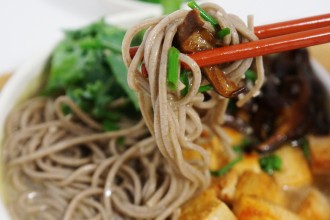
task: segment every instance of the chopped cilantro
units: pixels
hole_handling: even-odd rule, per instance
[[[259,159],[259,164],[262,169],[267,173],[269,174],[273,174],[276,170],[277,171],[281,170],[282,166],[282,161],[280,157],[274,154],[272,155],[268,155],[263,157]]]

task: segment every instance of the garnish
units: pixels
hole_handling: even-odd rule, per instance
[[[183,69],[180,75],[180,80],[185,86],[185,88],[181,90],[181,94],[183,97],[187,95],[189,91],[190,85],[188,74],[189,76],[190,72],[190,71],[184,69],[184,71]]]
[[[198,92],[202,93],[210,90],[213,90],[215,88],[210,84],[208,85],[204,85],[199,87]]]
[[[216,171],[210,171],[210,172],[212,176],[216,176],[218,177],[223,175],[228,172],[231,168],[243,159],[243,157],[238,157],[227,164],[220,169]]]
[[[219,38],[223,38],[231,33],[231,32],[230,28],[226,28],[228,27],[222,29],[217,33],[217,37]]]
[[[245,77],[246,79],[251,81],[254,82],[257,80],[257,73],[254,71],[250,69],[245,72]]]
[[[218,25],[218,23],[216,19],[215,19],[211,16],[203,9],[194,1],[191,1],[186,4],[192,9],[197,9],[200,13],[200,15],[204,20],[209,22],[214,26]]]
[[[263,170],[267,173],[269,174],[273,174],[276,170],[277,171],[281,170],[282,166],[282,161],[280,157],[274,154],[272,155],[265,156],[259,159],[259,164],[262,169]]]
[[[163,9],[163,14],[169,14],[179,9],[180,9],[181,3],[182,5],[183,0],[161,0],[161,2]]]
[[[170,89],[170,90],[174,91],[176,90],[178,85],[179,71],[179,54],[180,54],[179,50],[174,47],[171,47],[168,52],[168,65],[167,69],[168,71],[167,80],[167,84]]]
[[[136,96],[132,90],[127,86],[127,71],[122,59],[121,50],[121,43],[126,31],[107,24],[103,19],[86,27],[76,30],[65,32],[65,37],[57,46],[53,52],[50,62],[50,74],[45,88],[43,94],[47,96],[55,97],[59,95],[67,95],[85,112],[98,121],[102,122],[104,130],[115,130],[118,128],[117,124],[121,115],[130,116],[134,117],[138,115],[138,101]],[[109,109],[109,104],[113,101],[120,98],[126,99],[126,104],[119,108],[115,109]],[[72,111],[67,106],[63,106],[63,111],[66,115]],[[141,39],[134,40],[133,45],[139,45],[143,36],[139,36]]]
[[[169,14],[179,9],[182,3],[183,2],[188,0],[138,0],[141,1],[146,2],[154,4],[162,4],[163,14]]]

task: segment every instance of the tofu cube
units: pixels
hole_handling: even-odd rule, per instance
[[[318,173],[328,173],[330,169],[330,136],[319,137],[313,136],[309,136],[308,138],[310,147],[311,159],[311,165],[313,172]]]
[[[225,175],[218,178],[213,178],[213,184],[218,186],[219,188],[219,195],[220,199],[226,202],[231,203],[232,203],[233,200],[235,195],[237,182],[238,182],[238,178],[246,171],[249,171],[257,173],[262,173],[261,169],[259,165],[258,158],[259,158],[257,154],[248,154],[250,155],[245,155],[243,159],[238,163],[227,173]]]
[[[240,174],[241,174],[246,171],[251,171],[257,173],[261,173],[262,171],[259,164],[259,155],[254,153],[250,153],[252,154],[248,154],[244,155],[244,158],[232,168],[232,170],[237,172]]]
[[[330,218],[330,207],[329,202],[325,196],[322,193],[315,189],[312,189],[308,194],[301,204],[298,210],[299,216],[304,220],[329,220]]]
[[[244,196],[254,196],[279,205],[286,206],[286,200],[285,195],[283,191],[279,186],[272,176],[265,173],[257,173],[249,171],[245,171],[239,178],[236,186],[236,190],[235,197],[237,199]]]
[[[310,185],[312,181],[312,175],[307,162],[300,148],[294,148],[290,146],[284,146],[277,151],[276,150],[276,154],[280,157],[282,161],[282,167],[280,171],[274,172],[274,177],[278,183],[282,187],[302,187]]]
[[[248,196],[243,196],[234,203],[234,207],[233,209],[236,216],[239,220],[300,220],[300,217],[292,212],[280,206],[271,203],[256,197]]]
[[[181,209],[181,213],[179,219],[180,220],[234,220],[238,220],[233,213],[226,204],[217,198],[217,190],[211,187],[199,195],[185,203]]]
[[[199,143],[204,149],[208,151],[210,156],[210,160],[209,169],[212,170],[217,170],[219,169],[228,162],[228,160],[225,156],[225,154],[223,150],[223,147],[219,140],[216,136],[212,136],[207,142]],[[183,152],[184,159],[189,161],[190,160],[201,160],[202,158],[200,154],[197,151],[185,149]]]

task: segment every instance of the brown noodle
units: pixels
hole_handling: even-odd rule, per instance
[[[206,101],[204,94],[198,92],[199,86],[206,83],[197,64],[185,54],[180,54],[180,61],[189,64],[192,71],[190,91],[183,98],[179,90],[174,92],[168,90],[166,85],[167,53],[177,29],[187,14],[187,10],[180,10],[170,15],[144,21],[127,32],[123,44],[123,56],[128,68],[128,82],[138,95],[143,118],[139,123],[124,117],[120,123],[120,130],[111,132],[103,132],[100,125],[80,109],[67,96],[59,97],[54,100],[46,98],[36,98],[29,100],[12,112],[7,121],[6,128],[7,139],[4,146],[10,199],[8,205],[14,219],[137,219],[165,219],[171,217],[175,220],[179,215],[179,207],[193,196],[208,186],[210,182],[209,165],[209,153],[199,145],[204,141],[201,136],[202,130],[214,134],[225,143],[226,138],[220,126],[223,121],[228,100],[212,91],[207,92],[210,99]],[[228,14],[219,6],[212,4],[203,4],[202,7],[218,20],[221,27],[229,27],[232,34],[224,38],[224,45],[236,44],[257,39],[253,33],[252,24],[247,27],[235,16]],[[228,77],[236,82],[240,81],[251,64],[253,59],[232,62],[224,70]],[[245,104],[259,90],[263,80],[262,60],[259,56],[256,60],[258,75],[258,80],[248,93],[239,101],[239,105]],[[129,56],[130,43],[135,34],[148,27],[142,44],[133,60]],[[186,150],[199,152],[200,160],[186,160],[182,154]],[[142,77],[138,69],[143,58],[149,75],[147,80]],[[234,155],[228,145],[224,144],[227,157],[233,159]],[[69,106],[72,112],[68,115],[63,115],[62,105]],[[118,100],[111,104],[118,107],[123,100]]]
[[[178,87],[176,91],[172,91],[167,88],[167,67],[168,51],[171,46],[178,27],[183,21],[189,12],[185,10],[179,10],[165,17],[147,20],[133,27],[127,32],[123,42],[123,57],[128,69],[128,85],[137,92],[143,117],[150,131],[155,138],[158,148],[162,154],[175,170],[194,184],[198,190],[203,190],[208,186],[210,179],[208,168],[210,158],[207,151],[198,144],[202,131],[206,129],[214,134],[221,140],[225,140],[221,127],[227,105],[229,101],[213,91],[208,92],[209,99],[205,102],[205,95],[198,92],[198,88],[205,83],[199,67],[193,60],[183,53],[179,55],[180,62],[187,64],[191,68],[192,75],[190,79],[191,85],[187,95],[182,96],[180,92],[182,87]],[[228,14],[220,7],[214,4],[208,3],[200,6],[216,19],[222,28],[229,27],[232,33],[223,39],[223,45],[237,44],[242,42],[258,40],[253,31],[253,25],[251,20],[248,28],[237,16]],[[238,83],[243,78],[246,71],[251,65],[253,58],[234,62],[223,69],[228,78]],[[255,85],[237,102],[240,107],[258,93],[263,81],[263,71],[262,58],[256,58],[258,79]],[[147,30],[142,43],[133,59],[130,58],[129,49],[133,37],[138,33],[147,28]],[[198,152],[201,159],[197,161],[186,160],[183,155],[185,150],[192,150]],[[149,78],[143,78],[140,69],[140,62],[144,62]],[[225,144],[226,153],[229,158],[233,158],[234,154],[229,146]]]

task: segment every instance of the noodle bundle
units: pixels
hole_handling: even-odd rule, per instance
[[[215,135],[222,141],[224,148],[223,154],[230,160],[235,156],[221,128],[229,100],[215,91],[199,92],[200,86],[209,84],[208,80],[203,76],[201,68],[186,54],[180,53],[179,60],[189,66],[191,73],[189,77],[190,86],[187,94],[183,95],[181,91],[184,87],[181,82],[175,92],[167,88],[167,69],[168,49],[172,47],[178,29],[188,14],[188,10],[179,10],[167,16],[146,20],[135,26],[126,33],[123,43],[123,57],[128,69],[128,84],[137,93],[143,118],[139,121],[126,117],[120,118],[119,129],[115,131],[104,132],[100,123],[85,113],[69,96],[60,96],[54,99],[39,97],[28,100],[10,114],[6,126],[5,159],[7,166],[6,173],[11,197],[8,201],[10,210],[14,219],[94,219],[177,219],[180,214],[180,206],[209,186],[211,178],[209,170],[210,156],[207,150],[202,147],[202,143]],[[219,6],[212,4],[204,4],[200,6],[217,20],[221,28],[229,28],[231,33],[223,38],[223,46],[258,40],[253,33],[253,26],[250,21],[248,28],[237,16],[228,14]],[[239,85],[244,75],[245,71],[250,68],[253,58],[220,65],[227,78]],[[263,74],[262,59],[256,57],[257,80],[247,93],[241,96],[238,105],[242,105],[257,94],[263,82]],[[129,49],[135,35],[146,28],[143,40],[133,60],[129,54]],[[197,159],[187,159],[184,152],[194,152],[198,154]],[[142,77],[140,65],[144,64],[149,76]],[[120,105],[122,100],[117,99],[111,103],[112,107]],[[64,105],[72,111],[68,114],[62,113]],[[205,28],[212,29],[209,25],[205,24]]]
[[[214,91],[208,91],[205,95],[197,90],[206,83],[199,67],[193,60],[183,53],[179,55],[180,62],[188,65],[192,72],[190,80],[191,84],[189,92],[184,97],[179,91],[183,88],[179,86],[174,92],[167,87],[167,74],[168,52],[174,41],[178,28],[183,22],[189,12],[185,10],[179,10],[165,17],[147,20],[130,29],[125,36],[123,44],[123,57],[128,67],[128,83],[138,94],[141,111],[149,129],[155,138],[158,148],[167,161],[173,166],[176,171],[194,184],[198,190],[203,190],[208,186],[210,179],[208,168],[210,159],[207,151],[200,146],[201,136],[204,129],[215,135],[224,142],[226,140],[220,127],[223,122],[228,100]],[[231,33],[223,38],[223,45],[232,45],[244,42],[258,40],[253,31],[252,23],[247,28],[237,16],[228,14],[220,7],[214,4],[208,3],[200,6],[217,20],[221,28],[229,28]],[[237,83],[243,78],[246,71],[251,66],[253,58],[234,62],[224,67],[223,71],[227,77]],[[239,100],[238,105],[240,106],[247,102],[252,96],[257,95],[263,81],[263,73],[262,58],[256,58],[258,80],[252,89]],[[131,59],[129,52],[130,43],[135,35],[145,29],[147,29],[142,43],[133,59]],[[198,152],[201,159],[197,161],[186,160],[183,152],[188,150]],[[148,74],[147,78],[142,77],[140,66],[143,60]],[[234,154],[227,144],[225,153],[229,158],[233,158]]]

